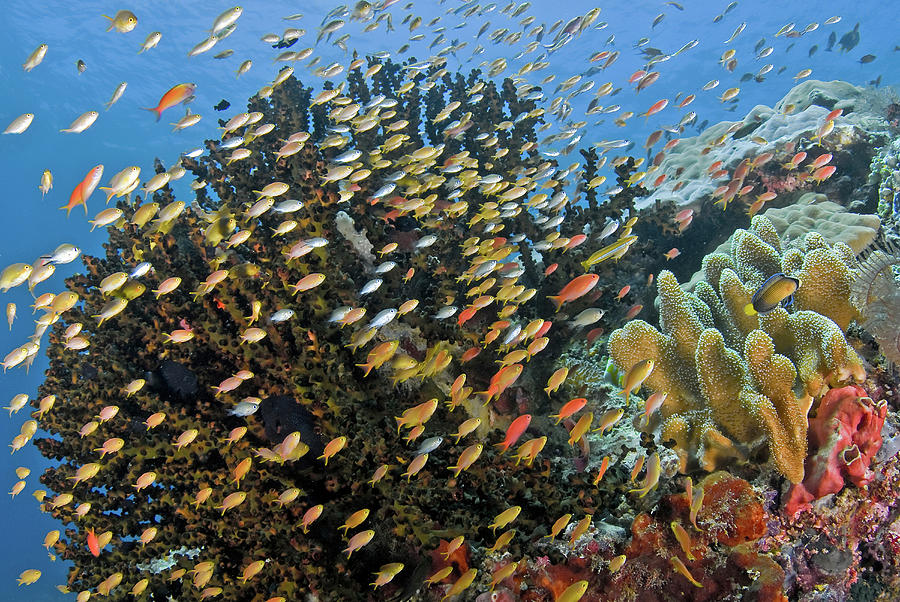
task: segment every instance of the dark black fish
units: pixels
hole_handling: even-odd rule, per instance
[[[218,111],[222,111],[226,110],[231,106],[230,104],[227,100],[223,99],[218,103],[219,104],[213,106],[214,110]]]
[[[86,69],[87,68],[85,63],[83,60],[79,59],[76,63],[76,67],[79,74],[84,73]]]
[[[758,54],[761,49],[765,46],[766,40],[765,38],[761,38],[756,44],[754,48],[754,52]]]
[[[860,64],[865,64],[873,62],[876,58],[876,56],[872,54],[868,54],[866,55],[865,55],[859,59]]]
[[[877,88],[880,85],[882,77],[880,74],[875,80],[872,80],[867,83]]]
[[[792,42],[792,43],[787,46],[785,50],[785,53],[789,52],[794,46],[796,44]]]
[[[741,76],[740,81],[744,82],[748,81],[754,77],[754,73],[746,73]]]
[[[831,52],[836,41],[837,40],[836,33],[832,31],[829,36],[828,38],[828,42],[825,50],[829,52]]]
[[[662,55],[664,53],[659,49],[651,47],[647,47],[642,49],[643,58],[648,59],[653,57]]]
[[[860,42],[859,23],[857,22],[853,30],[843,35],[838,42],[841,52],[849,52]]]
[[[782,73],[786,70],[786,66],[781,66],[778,70],[777,72],[778,74]]]
[[[163,360],[155,371],[146,373],[148,388],[155,391],[165,398],[174,401],[185,402],[195,399],[199,391],[197,378],[190,370],[180,363],[170,360]]]
[[[300,432],[302,441],[309,446],[308,456],[314,458],[322,454],[325,447],[315,429],[316,423],[315,417],[292,397],[284,395],[268,397],[262,401],[258,410],[264,426],[266,437],[270,443],[274,445],[278,444],[289,434],[293,432]]]
[[[295,44],[300,38],[294,38],[290,40],[281,40],[271,46],[276,49],[281,49],[288,48]]]
[[[696,128],[699,129],[697,130],[702,132],[707,126],[709,122],[707,121],[709,120],[705,120]]]
[[[812,45],[814,46],[810,47],[808,54],[809,57],[811,57],[815,54],[818,49],[818,45]]]
[[[801,285],[800,279],[787,276],[782,273],[776,273],[767,279],[752,296],[751,302],[744,307],[744,312],[748,315],[765,314],[780,306],[786,299],[789,306],[792,302],[792,296]]]

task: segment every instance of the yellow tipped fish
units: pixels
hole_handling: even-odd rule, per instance
[[[110,17],[104,14],[102,16],[110,21],[109,27],[105,30],[108,32],[114,29],[121,33],[127,33],[134,30],[138,22],[137,17],[130,10],[119,10],[114,17]]]

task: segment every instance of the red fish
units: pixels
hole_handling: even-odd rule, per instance
[[[163,111],[178,104],[183,102],[193,94],[197,86],[195,83],[183,83],[175,86],[168,90],[161,98],[157,106],[153,108],[145,108],[143,109],[156,113],[158,122]]]
[[[461,326],[475,315],[479,308],[474,307],[470,307],[465,309],[459,314],[458,319],[458,325]]]
[[[570,238],[569,242],[564,246],[564,251],[566,251],[576,247],[582,244],[587,240],[587,236],[584,234],[578,234]]]
[[[797,168],[802,161],[807,157],[807,153],[802,151],[795,154],[789,162],[782,165],[782,167],[788,170],[792,170]]]
[[[663,148],[663,152],[667,152],[673,148],[679,143],[681,139],[677,138],[676,138],[669,140]]]
[[[595,486],[599,484],[608,468],[609,464],[609,456],[604,456],[604,457],[599,468],[598,473],[594,478],[592,482]]]
[[[834,155],[827,153],[817,157],[808,167],[809,171],[812,172],[825,165],[829,164]]]
[[[604,329],[602,327],[598,327],[591,330],[586,334],[586,339],[589,344],[592,344],[595,339],[604,333]]]
[[[586,398],[575,398],[563,405],[558,414],[548,416],[551,418],[557,418],[556,424],[559,424],[563,420],[573,415],[585,407],[587,400]]]
[[[103,173],[104,166],[102,164],[96,166],[88,172],[84,178],[75,188],[71,194],[68,204],[59,209],[67,209],[67,218],[72,209],[79,204],[83,205],[87,216],[86,201],[93,193],[99,184]]]
[[[522,435],[527,429],[531,421],[532,417],[530,414],[525,414],[512,421],[506,432],[504,441],[495,445],[501,448],[501,454],[508,450],[511,446],[515,444]]]
[[[477,393],[485,397],[485,405],[495,398],[499,398],[502,393],[518,379],[522,372],[524,366],[521,364],[511,364],[500,369],[491,379],[488,390]]]
[[[95,557],[99,557],[100,551],[98,539],[95,533],[93,527],[87,531],[87,544],[91,553]]]
[[[558,267],[558,263],[553,263],[546,268],[544,272],[544,276],[548,276],[554,272],[555,272]]]
[[[675,219],[677,222],[681,222],[689,220],[692,218],[694,213],[692,209],[685,209],[676,214]]]
[[[697,97],[693,94],[689,94],[678,106],[678,108],[682,108],[690,104]]]
[[[630,76],[629,81],[629,83],[633,83],[639,80],[644,77],[647,73],[646,71],[642,70],[638,70]]]
[[[591,273],[576,277],[571,281],[555,296],[547,296],[556,306],[557,313],[564,303],[574,300],[586,294],[595,287],[599,280],[599,275]]]
[[[466,350],[461,357],[461,363],[465,363],[473,359],[478,356],[481,350],[479,347],[473,347]]]
[[[636,93],[644,89],[651,85],[658,80],[659,76],[659,72],[650,72],[640,79],[636,88]]]
[[[540,338],[544,336],[549,330],[552,326],[552,322],[548,320],[545,320],[540,327],[536,332],[534,336],[536,338]]]
[[[668,99],[661,99],[652,105],[645,113],[639,114],[648,118],[664,109],[668,104]]]
[[[812,179],[820,183],[835,173],[837,168],[833,165],[830,165],[819,168],[812,174]]]

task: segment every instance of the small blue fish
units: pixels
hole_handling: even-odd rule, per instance
[[[437,449],[441,445],[443,441],[443,437],[439,436],[435,436],[427,439],[423,441],[418,449],[414,454],[419,455],[430,453]]]
[[[278,323],[286,321],[292,318],[295,314],[294,310],[287,308],[278,310],[271,315],[269,319],[271,323]]]
[[[260,403],[255,401],[241,401],[228,411],[229,415],[240,417],[246,417],[252,415],[258,410]]]

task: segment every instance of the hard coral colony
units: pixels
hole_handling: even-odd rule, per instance
[[[450,72],[448,58],[466,46],[457,42],[427,60],[398,63],[379,53],[313,70],[314,76],[347,78],[320,91],[303,85],[288,66],[221,127],[226,133],[166,171],[160,164],[132,203],[141,170],[126,167],[103,188],[117,202],[92,221],[109,227],[105,257],[82,257],[87,272],[67,278],[65,291],[39,298],[36,336],[6,356],[4,368],[31,364],[48,329],[50,367],[12,451],[32,441],[55,464],[41,474],[40,507],[66,526],[45,538],[46,548],[73,564],[65,591],[123,599],[320,600],[412,599],[555,600],[788,599],[827,587],[846,595],[858,580],[856,565],[899,541],[856,525],[847,570],[827,572],[800,542],[816,539],[811,527],[846,528],[818,498],[835,495],[834,507],[861,509],[869,492],[884,525],[895,508],[896,460],[879,454],[894,385],[876,350],[888,329],[883,299],[897,287],[886,250],[858,259],[850,245],[812,230],[789,242],[765,212],[734,233],[727,253],[708,253],[689,291],[662,265],[688,261],[672,243],[690,238],[693,219],[736,225],[777,196],[831,187],[832,156],[859,142],[839,108],[808,102],[788,138],[759,152],[746,149],[770,144],[756,129],[786,129],[792,112],[756,111],[743,122],[714,125],[715,135],[682,140],[700,158],[731,145],[749,154],[699,162],[705,175],[684,176],[675,148],[689,119],[666,132],[667,144],[652,160],[608,154],[630,143],[613,139],[579,150],[580,128],[569,120],[581,76],[561,82],[552,103],[523,78],[568,42],[599,27],[595,10],[525,36],[496,29],[491,40],[544,39],[545,57],[501,80],[507,59],[484,61],[486,71]],[[318,33],[329,40],[351,20],[391,26],[391,1],[334,9]],[[32,265],[14,263],[0,277],[4,291],[80,254],[64,246]],[[238,6],[215,19],[209,38],[189,52],[202,55],[233,29],[243,10]],[[102,164],[88,172],[64,209],[86,204],[103,176]],[[178,84],[152,110],[158,115],[193,94],[195,84]],[[688,183],[695,208],[656,198],[664,182],[673,196]],[[653,54],[629,82],[641,90],[655,83]],[[190,171],[194,200],[176,200],[171,184]],[[128,34],[138,22],[131,11],[119,11],[109,28]],[[604,49],[589,58],[602,71],[621,55]],[[500,10],[510,19],[531,19],[526,3]],[[607,162],[614,168],[617,185],[600,192]],[[596,104],[615,87],[610,81],[585,112],[611,112]],[[817,153],[803,173],[798,141]],[[887,570],[868,587],[897,588]],[[696,178],[729,181],[696,193]],[[644,110],[648,119],[671,104],[663,98]],[[311,50],[286,52],[285,63],[310,57]],[[565,167],[559,158],[576,150],[584,159]],[[469,18],[478,7],[463,5],[448,12]],[[423,21],[410,11],[404,21],[412,33]],[[41,571],[27,569],[19,584],[35,583]],[[23,394],[11,400],[11,415],[29,402]],[[44,55],[35,50],[25,70],[36,68]],[[562,131],[539,140],[538,134],[555,124]],[[767,187],[756,199],[743,199],[760,183]],[[664,137],[661,129],[645,145],[648,152]],[[721,101],[735,101],[740,89],[728,88]],[[649,293],[655,275],[658,309]],[[141,51],[160,42],[151,33]]]

